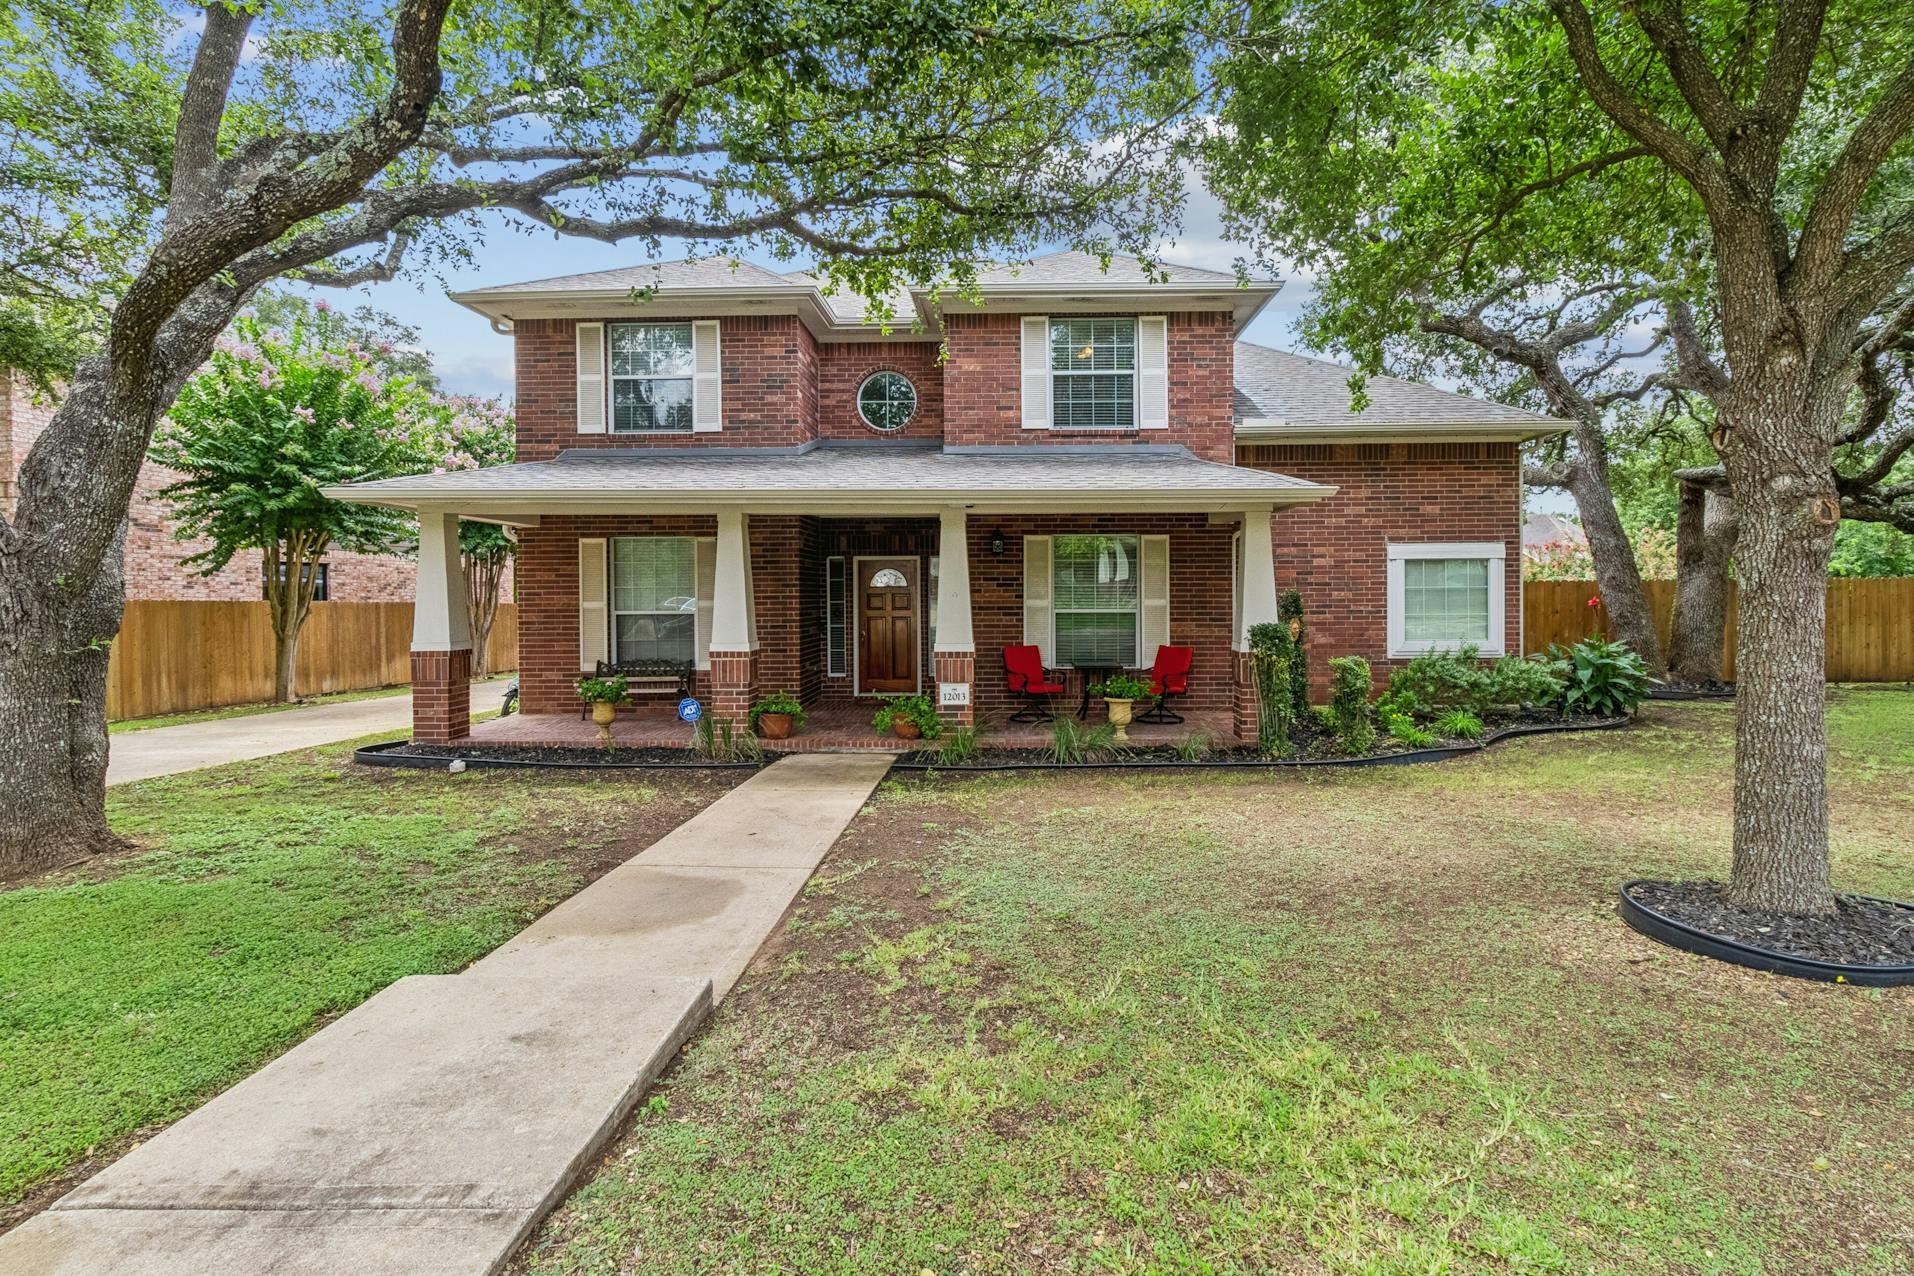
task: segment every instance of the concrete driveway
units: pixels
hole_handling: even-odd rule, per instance
[[[118,784],[204,768],[347,740],[383,731],[401,734],[410,730],[412,696],[408,694],[305,707],[116,734],[110,738],[108,784]],[[503,678],[472,684],[471,708],[474,713],[497,709],[502,703],[507,680]]]

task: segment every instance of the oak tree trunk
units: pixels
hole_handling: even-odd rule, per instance
[[[1729,593],[1728,571],[1733,552],[1737,525],[1733,500],[1728,493],[1691,482],[1682,482],[1677,529],[1677,585],[1671,625],[1669,671],[1673,682],[1690,686],[1720,682]]]
[[[1599,593],[1616,639],[1626,643],[1643,661],[1652,675],[1659,677],[1664,667],[1660,640],[1632,546],[1615,505],[1602,465],[1585,458],[1572,472],[1567,486],[1576,504],[1588,542]]]
[[[1837,436],[1843,386],[1810,386],[1804,373],[1747,389],[1747,401],[1763,419],[1742,424],[1724,412],[1731,442],[1724,455],[1739,514],[1735,556],[1740,588],[1740,615],[1737,642],[1737,713],[1733,861],[1727,899],[1736,906],[1802,915],[1826,915],[1835,909],[1830,879],[1825,706],[1825,581],[1840,509],[1831,465],[1831,440]]]

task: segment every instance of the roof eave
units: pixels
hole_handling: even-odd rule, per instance
[[[1307,423],[1265,418],[1238,420],[1234,429],[1238,442],[1358,442],[1477,441],[1523,442],[1565,433],[1573,427],[1568,423],[1539,417],[1533,422],[1458,422],[1429,425],[1406,425],[1398,423],[1358,424]]]

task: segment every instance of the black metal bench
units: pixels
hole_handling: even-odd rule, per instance
[[[617,662],[598,661],[594,676],[599,678],[620,677],[627,679],[627,699],[635,701],[639,695],[669,695],[680,700],[690,694],[694,666],[692,662],[663,659],[648,659]],[[581,717],[589,716],[590,704],[581,703]]]

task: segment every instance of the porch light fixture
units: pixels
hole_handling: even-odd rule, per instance
[[[992,531],[989,542],[990,553],[995,557],[1002,557],[1006,549],[1006,539],[1001,529]]]

